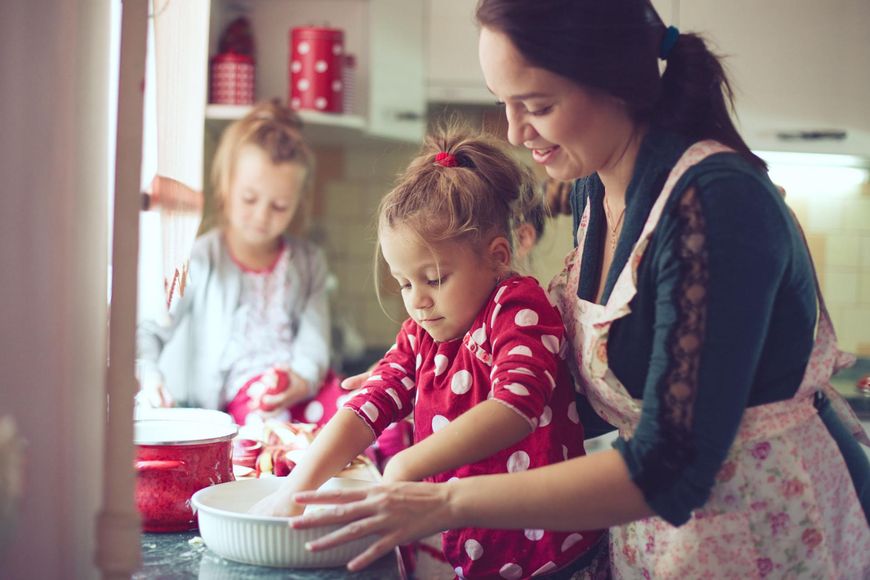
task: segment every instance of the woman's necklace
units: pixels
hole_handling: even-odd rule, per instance
[[[607,197],[605,194],[603,198],[604,202],[604,207],[607,224],[609,232],[609,241],[611,252],[615,252],[615,249],[618,238],[618,231],[624,217],[625,211],[625,206],[622,210],[614,223],[611,210],[608,203]]]

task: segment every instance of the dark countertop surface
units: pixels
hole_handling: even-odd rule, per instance
[[[179,533],[143,533],[141,537],[142,557],[142,567],[131,577],[135,580],[154,579],[168,580],[194,578],[209,580],[285,579],[296,580],[328,580],[349,578],[363,580],[388,580],[401,578],[397,558],[391,555],[382,558],[361,572],[351,573],[342,567],[334,568],[290,569],[254,566],[226,560],[210,551],[195,532]]]
[[[170,580],[188,578],[232,580],[264,579],[325,580],[351,578],[363,580],[381,580],[398,579],[402,577],[397,558],[391,555],[383,558],[363,571],[351,575],[344,567],[311,569],[281,569],[248,565],[223,559],[208,549],[195,532],[165,534],[143,533],[141,538],[142,554],[142,566],[133,576],[133,580],[156,579]],[[861,395],[855,386],[858,379],[870,373],[870,359],[861,357],[853,367],[844,369],[832,378],[831,383],[846,399],[863,422],[870,422],[870,396]],[[360,365],[360,369],[350,369],[360,372],[367,367]]]

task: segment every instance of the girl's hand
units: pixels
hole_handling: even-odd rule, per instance
[[[408,476],[404,467],[404,459],[406,456],[407,449],[391,457],[384,468],[382,479],[383,483],[394,483],[404,481],[414,481],[414,479]]]
[[[309,395],[309,387],[308,382],[300,377],[291,370],[282,368],[277,368],[270,371],[273,373],[282,372],[286,373],[289,379],[289,386],[282,391],[275,393],[265,393],[260,400],[260,408],[267,411],[263,414],[270,415],[277,414],[303,400]]]
[[[165,387],[162,382],[153,381],[144,382],[135,397],[136,403],[148,408],[161,408],[172,407],[176,404],[171,394]]]
[[[347,524],[343,528],[319,538],[307,546],[312,552],[331,548],[370,534],[376,534],[380,538],[366,550],[349,562],[347,567],[351,571],[359,571],[396,547],[453,527],[450,503],[450,484],[407,482],[383,484],[359,490],[317,491],[297,493],[293,499],[300,504],[340,504],[335,507],[310,512],[293,519],[290,524],[294,529],[304,529],[333,524]]]
[[[373,371],[370,369],[362,373],[344,379],[340,385],[342,389],[350,391],[356,390],[362,387]]]
[[[256,515],[283,517],[297,516],[302,514],[305,507],[296,503],[292,500],[293,493],[281,489],[265,497],[249,508],[248,513]]]

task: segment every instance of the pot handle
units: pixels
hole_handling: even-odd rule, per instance
[[[186,467],[186,462],[178,460],[144,460],[134,462],[134,465],[137,472],[156,471],[168,471],[182,469]]]

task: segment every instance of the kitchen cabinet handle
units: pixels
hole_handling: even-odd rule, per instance
[[[395,114],[395,119],[401,121],[417,121],[421,120],[425,117],[422,113],[415,111],[400,111]]]

